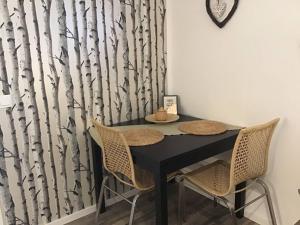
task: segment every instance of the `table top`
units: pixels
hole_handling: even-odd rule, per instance
[[[165,136],[164,140],[156,144],[138,147],[130,147],[135,163],[146,169],[152,169],[153,165],[159,165],[167,167],[170,173],[171,172],[191,164],[229,150],[233,147],[237,136],[239,132],[238,128],[237,130],[229,130],[222,134],[206,136],[198,136],[186,134],[180,135],[171,135]],[[135,120],[118,124],[118,126],[146,124],[149,123],[143,119]],[[198,118],[184,115],[180,115],[178,122],[197,120]]]

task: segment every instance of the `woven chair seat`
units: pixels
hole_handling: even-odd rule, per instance
[[[148,190],[153,189],[155,185],[154,178],[152,173],[139,167],[135,164],[135,168],[136,184],[135,188],[139,189],[140,190]],[[176,177],[176,176],[181,172],[177,171],[167,175],[167,181],[169,181]]]
[[[230,166],[227,162],[219,160],[215,162],[206,166],[201,167],[197,169],[186,174],[185,174],[184,178],[191,183],[207,192],[212,194],[216,196],[224,196],[228,194],[231,190],[229,190],[230,182]]]
[[[135,170],[136,186],[135,188],[142,190],[148,190],[153,188],[154,186],[154,181],[153,174],[150,172],[139,167],[135,164]]]

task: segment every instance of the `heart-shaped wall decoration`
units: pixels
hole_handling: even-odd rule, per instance
[[[225,2],[218,2],[214,4],[213,9],[213,13],[215,17],[219,19],[222,18],[226,11],[227,5]]]
[[[238,6],[239,0],[206,0],[206,7],[208,15],[210,16],[212,20],[219,28],[223,28],[232,17],[234,14]]]

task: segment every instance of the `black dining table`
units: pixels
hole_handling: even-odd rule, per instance
[[[155,199],[156,225],[168,225],[168,210],[167,175],[178,170],[214,156],[224,152],[232,150],[239,131],[238,129],[236,130],[229,130],[224,133],[216,135],[197,136],[188,134],[174,135],[166,135],[163,141],[156,144],[139,147],[130,147],[134,163],[142,168],[150,171],[153,173],[155,184]],[[95,183],[95,189],[97,201],[99,197],[103,174],[100,146],[92,139],[93,167],[93,171]],[[235,208],[238,209],[245,203],[245,191],[236,194],[235,199]],[[147,124],[149,123],[143,119],[138,119],[129,121],[114,125],[116,126],[140,125]],[[185,115],[180,115],[178,122],[197,120],[200,118],[197,118]],[[235,215],[239,218],[244,217],[244,211],[242,210]],[[245,183],[237,185],[236,189],[241,189],[245,187]],[[102,212],[106,211],[104,201],[102,207]]]

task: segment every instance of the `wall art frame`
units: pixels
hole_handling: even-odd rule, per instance
[[[167,109],[167,113],[174,114],[178,114],[178,96],[176,95],[167,95],[163,96],[163,106],[166,111]]]

